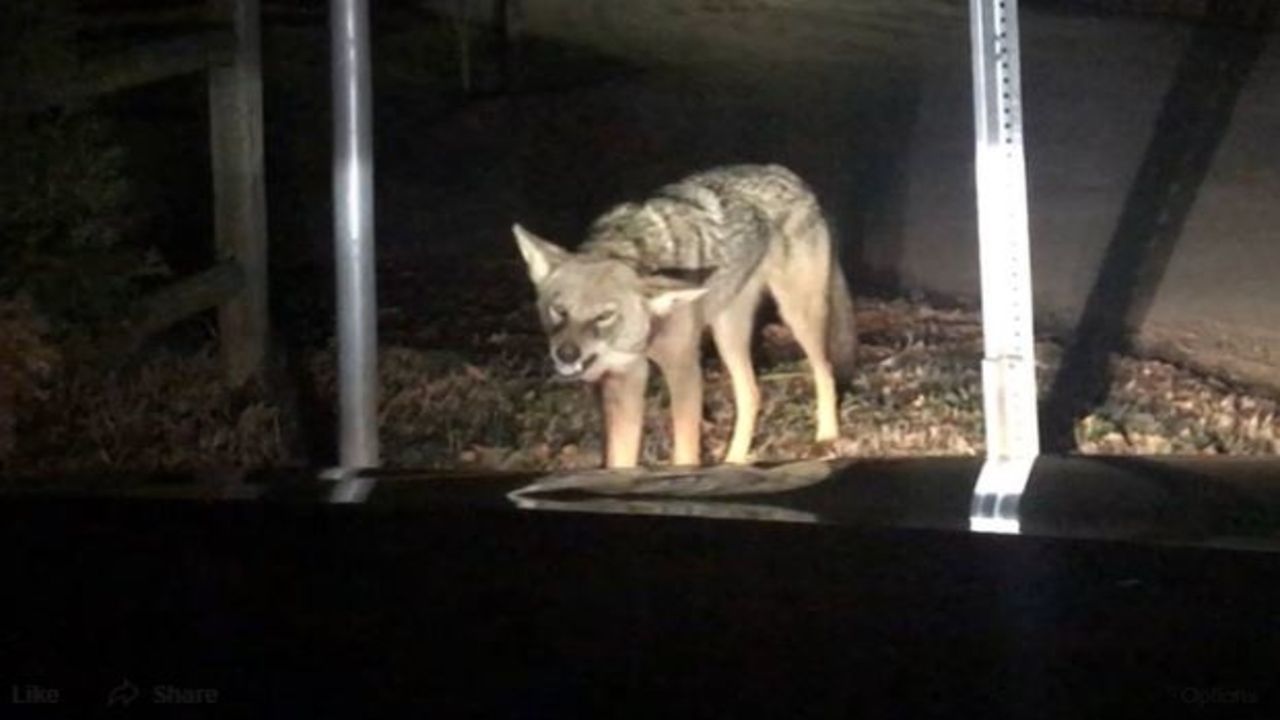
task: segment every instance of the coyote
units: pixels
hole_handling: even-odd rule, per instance
[[[644,202],[619,204],[594,221],[577,252],[570,252],[514,224],[513,232],[536,291],[538,308],[559,377],[599,384],[605,427],[605,465],[609,468],[635,467],[640,453],[645,392],[651,359],[667,380],[673,421],[673,465],[699,465],[703,391],[700,361],[701,337],[708,326],[731,380],[737,415],[725,463],[746,463],[761,399],[749,353],[755,313],[766,288],[805,353],[813,372],[816,394],[816,440],[824,443],[838,435],[836,376],[846,380],[852,372],[856,342],[852,302],[825,221],[814,194],[798,176],[779,165],[740,165],[714,168],[663,187]]]

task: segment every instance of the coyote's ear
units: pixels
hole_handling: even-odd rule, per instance
[[[706,294],[707,288],[701,287],[685,282],[667,277],[655,275],[647,277],[643,280],[647,306],[651,314],[660,317],[665,316],[681,305],[694,302]]]
[[[550,242],[537,236],[525,229],[517,223],[513,226],[512,230],[522,255],[527,264],[530,277],[535,285],[539,285],[568,255],[566,251]]]

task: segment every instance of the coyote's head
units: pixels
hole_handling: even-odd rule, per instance
[[[694,301],[706,293],[704,288],[663,276],[642,276],[626,263],[619,260],[577,255],[531,233],[517,224],[513,231],[537,293],[539,314],[550,343],[550,354],[558,374],[564,378],[595,382],[612,370],[620,370],[638,361],[643,361],[655,324],[682,304]]]

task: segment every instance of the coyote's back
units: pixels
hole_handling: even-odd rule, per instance
[[[803,280],[810,289],[827,288],[827,346],[836,375],[844,381],[852,376],[856,352],[855,319],[847,287],[825,217],[813,191],[797,174],[779,164],[737,165],[712,168],[663,187],[645,201],[619,204],[601,216],[591,227],[579,253],[628,261],[645,272],[671,274],[699,279],[708,291],[703,305],[710,319],[746,285],[753,276],[783,269],[791,261],[808,258],[803,267],[811,274]]]
[[[779,165],[737,165],[710,169],[662,187],[646,201],[619,204],[595,221],[580,251],[591,255],[604,255],[632,261],[649,271],[674,270],[692,271],[755,268],[763,259],[770,240],[788,241],[781,232],[785,218],[795,215],[821,222],[821,213],[813,193],[799,177]]]

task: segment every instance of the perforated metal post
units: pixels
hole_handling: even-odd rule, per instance
[[[334,234],[337,289],[337,325],[340,445],[339,462],[346,469],[374,467],[379,464],[377,413],[377,348],[375,270],[371,89],[368,13],[367,0],[330,0],[332,71],[334,164],[333,168]]]
[[[1039,449],[1039,441],[1034,359],[1033,315],[1019,58],[1018,0],[970,0],[976,153],[975,160],[984,342],[982,371],[987,458],[975,488],[971,518],[972,528],[1003,532],[1018,532],[1017,505]]]

